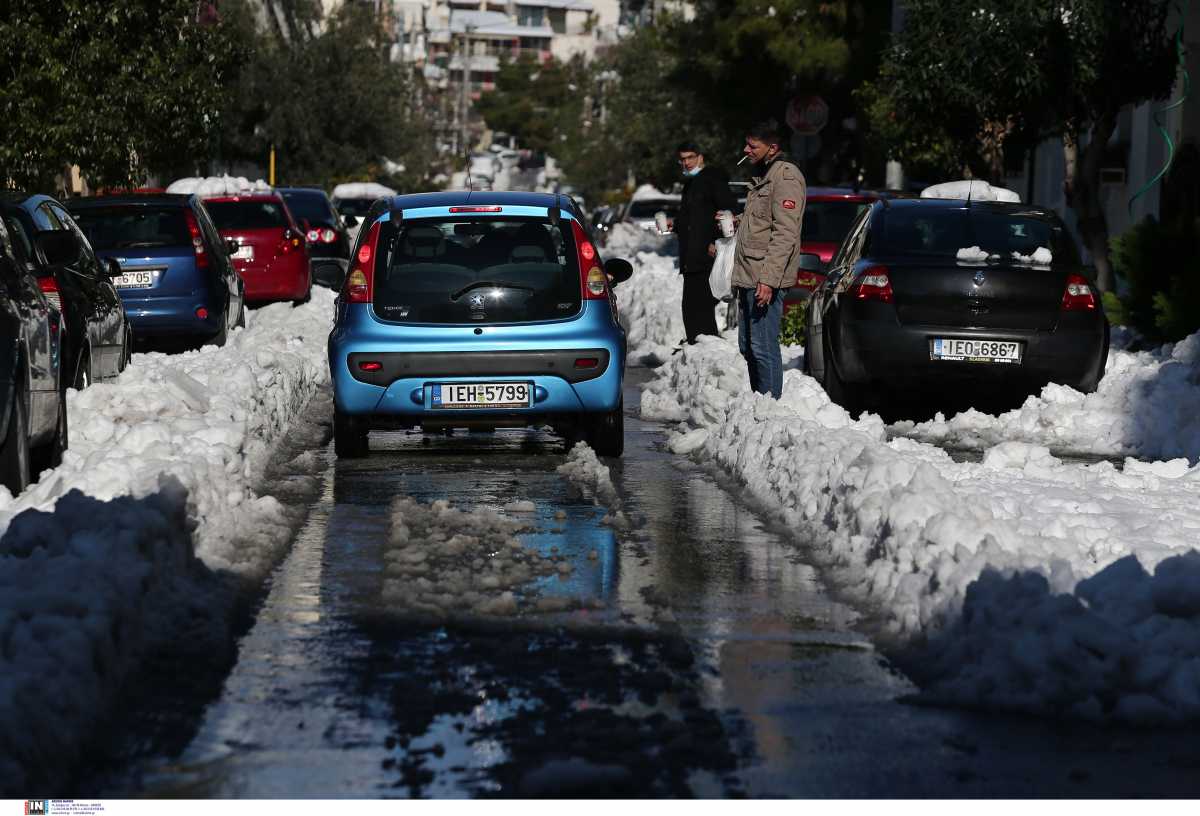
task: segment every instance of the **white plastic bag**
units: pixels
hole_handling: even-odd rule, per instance
[[[731,293],[732,270],[736,244],[736,236],[731,238],[720,238],[716,240],[716,253],[709,279],[710,289],[713,297],[720,299],[727,298]]]

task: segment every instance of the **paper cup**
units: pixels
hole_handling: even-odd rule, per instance
[[[735,228],[732,211],[727,210],[721,210],[718,214],[718,221],[721,233],[724,238],[730,238],[734,236],[735,232]]]
[[[656,226],[659,233],[667,233],[669,230],[668,217],[665,211],[657,211],[654,217]]]

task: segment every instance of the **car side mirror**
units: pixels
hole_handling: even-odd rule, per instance
[[[231,238],[227,238],[224,243],[227,255],[232,256],[239,251],[240,245],[237,241]]]
[[[359,223],[357,218],[352,215],[344,215],[343,218],[343,222],[346,228],[351,228],[355,226]]]
[[[110,279],[119,277],[124,273],[118,261],[114,258],[109,257],[102,260],[107,275]]]
[[[812,272],[821,273],[824,269],[819,255],[812,253],[800,253],[798,257],[799,263],[798,271],[803,272]]]
[[[34,240],[48,266],[69,266],[75,264],[79,261],[82,251],[81,245],[75,233],[70,230],[53,230],[37,233]]]
[[[629,261],[619,258],[612,258],[605,262],[604,267],[606,273],[611,280],[615,284],[627,281],[633,274],[633,268]]]

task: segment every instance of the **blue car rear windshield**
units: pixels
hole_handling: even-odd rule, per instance
[[[950,209],[930,207],[895,207],[883,214],[882,230],[872,228],[870,255],[913,255],[955,258],[959,250],[976,246],[998,259],[1013,261],[1015,253],[1029,258],[1041,246],[1051,251],[1054,264],[1078,265],[1079,261],[1074,242],[1062,224],[1040,213],[976,207],[969,209]]]
[[[411,323],[462,324],[512,323],[564,319],[580,312],[581,289],[576,250],[569,222],[564,218],[557,227],[544,218],[482,217],[465,216],[383,223],[374,273],[374,312],[384,320]]]
[[[72,213],[95,251],[180,246],[190,248],[192,243],[182,207],[132,206],[114,206],[81,209]]]

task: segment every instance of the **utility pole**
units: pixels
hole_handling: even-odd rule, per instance
[[[461,58],[460,115],[459,119],[460,127],[460,153],[465,157],[468,152],[468,135],[469,131],[468,106],[470,79],[470,36],[474,27],[468,23],[464,28],[461,52]]]

